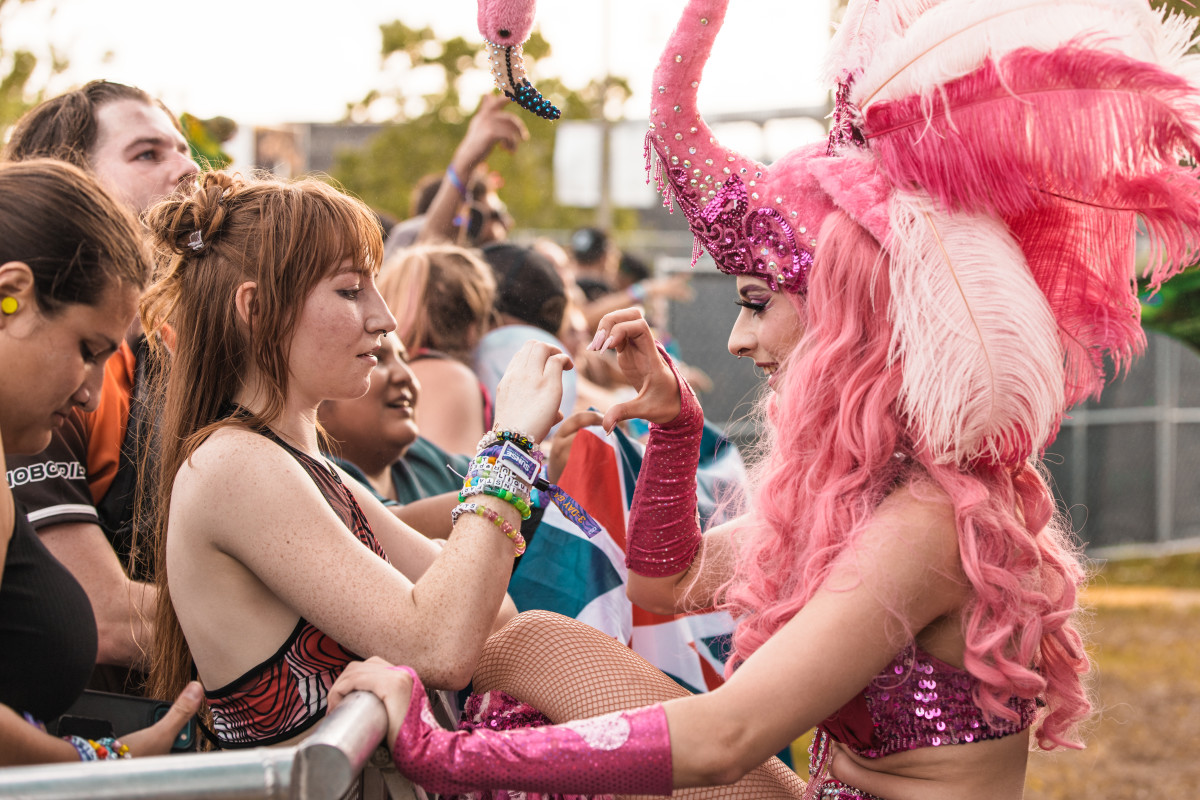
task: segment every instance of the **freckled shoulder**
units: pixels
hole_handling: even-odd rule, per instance
[[[296,460],[281,447],[260,435],[237,426],[228,426],[219,429],[209,436],[181,466],[175,480],[173,503],[182,500],[198,499],[202,502],[215,496],[228,497],[232,493],[257,492],[273,484],[281,487],[297,479],[312,484]]]

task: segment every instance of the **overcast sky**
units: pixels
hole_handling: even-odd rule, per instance
[[[167,102],[171,108],[200,116],[227,115],[247,129],[256,124],[338,120],[348,104],[387,82],[380,69],[378,25],[399,18],[414,27],[429,25],[442,37],[461,35],[477,40],[475,0],[291,0],[36,0],[28,4],[6,3],[1,34],[6,50],[25,43],[41,50],[50,41],[70,60],[71,70],[55,84],[60,90],[98,76],[138,85]],[[820,104],[824,96],[814,80],[828,34],[827,5],[823,0],[734,0],[702,85],[701,104],[705,111],[738,111]],[[538,69],[578,86],[609,69],[629,79],[638,94],[628,113],[640,117],[649,103],[649,82],[658,55],[684,5],[683,0],[539,0],[538,25],[556,54]]]

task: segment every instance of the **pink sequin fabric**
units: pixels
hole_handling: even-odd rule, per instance
[[[861,755],[876,758],[902,751],[1000,738],[1020,732],[1032,724],[1036,715],[1036,702],[1032,699],[1011,698],[1007,705],[1017,714],[1018,720],[988,719],[972,698],[980,683],[975,677],[918,649],[910,648],[896,658],[864,692],[876,734],[866,747],[847,743]]]
[[[871,795],[827,777],[825,771],[831,739],[837,741],[864,757],[879,758],[903,751],[968,743],[1013,735],[1029,727],[1037,716],[1036,700],[1012,697],[1007,704],[1017,718],[1012,720],[987,717],[973,699],[980,682],[965,670],[951,665],[915,647],[909,647],[898,655],[859,695],[822,723],[810,749],[810,775],[821,781],[818,796],[830,800],[879,800]]]
[[[809,774],[818,787],[812,797],[824,800],[883,800],[876,796],[829,777],[827,771],[832,740],[867,758],[879,758],[899,752],[1001,738],[1020,732],[1032,724],[1037,714],[1036,700],[1011,697],[1007,706],[1017,715],[1017,720],[988,719],[972,698],[979,683],[969,672],[946,663],[915,647],[910,647],[898,655],[866,689],[818,727],[810,748]]]
[[[628,524],[626,564],[633,572],[643,576],[660,577],[678,574],[689,567],[700,545],[701,534],[697,517],[696,475],[703,428],[703,412],[693,392],[660,345],[659,352],[675,374],[681,397],[681,412],[667,425],[651,424],[644,459],[638,476]]]
[[[536,708],[519,700],[498,689],[481,694],[472,694],[464,708],[459,730],[482,730],[501,731],[550,725],[551,721]],[[614,800],[612,795],[548,794],[492,790],[450,796],[445,800]]]
[[[660,704],[560,725],[547,725],[537,711],[501,693],[491,693],[469,703],[464,730],[445,731],[433,720],[423,688],[414,671],[401,666],[414,679],[410,707],[392,748],[396,767],[419,786],[445,796],[463,795],[491,800],[513,800],[547,796],[567,800],[606,794],[645,794],[668,795],[672,793],[672,765],[670,741],[665,712]]]
[[[810,239],[802,247],[798,234],[807,234],[805,225],[795,229],[778,209],[751,206],[746,183],[736,174],[712,184],[715,188],[708,197],[701,194],[710,184],[701,184],[687,172],[692,162],[685,160],[686,166],[664,166],[667,157],[660,154],[659,167],[655,175],[659,189],[669,201],[673,196],[687,219],[694,235],[693,266],[698,261],[701,246],[707,250],[721,271],[733,275],[745,275],[762,279],[775,291],[802,292],[807,283],[807,274],[813,262],[814,241]],[[647,138],[647,157],[654,142],[651,133]],[[760,171],[755,173],[756,178],[763,177]]]
[[[705,248],[723,273],[762,279],[773,291],[804,292],[815,251],[818,228],[835,206],[815,175],[813,158],[825,156],[825,143],[801,149],[768,165],[722,146],[698,110],[697,97],[703,69],[725,16],[726,4],[723,0],[690,1],[656,68],[650,120],[644,151],[648,175],[652,175],[668,209],[675,199],[694,233],[693,265]]]

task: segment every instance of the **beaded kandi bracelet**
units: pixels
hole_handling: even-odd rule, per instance
[[[461,503],[452,510],[452,524],[456,523],[460,516],[467,513],[471,513],[486,519],[498,526],[503,534],[514,542],[514,556],[520,556],[525,552],[526,542],[522,534],[495,511],[479,504],[478,503]]]
[[[465,479],[477,478],[482,479],[497,478],[507,481],[511,479],[519,482],[519,487],[513,490],[523,495],[527,495],[527,489],[537,483],[543,466],[537,459],[510,442],[506,442],[501,446],[490,446],[479,451],[471,462]]]
[[[537,442],[527,434],[517,431],[500,429],[490,431],[484,434],[477,446],[477,451],[482,451],[493,446],[507,442],[511,443],[524,451],[540,463],[544,462],[545,456],[541,451]]]
[[[484,482],[464,487],[458,497],[460,502],[466,501],[469,497],[479,494],[485,494],[502,500],[508,503],[518,510],[523,520],[529,519],[532,514],[532,510],[527,500],[507,489]]]
[[[110,760],[127,759],[131,757],[129,747],[111,737],[105,737],[98,740],[92,740],[72,735],[61,737],[74,746],[82,761]]]

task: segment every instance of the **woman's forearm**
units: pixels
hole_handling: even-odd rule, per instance
[[[79,754],[69,742],[45,733],[29,723],[9,707],[0,704],[0,766],[8,766],[79,761]]]

